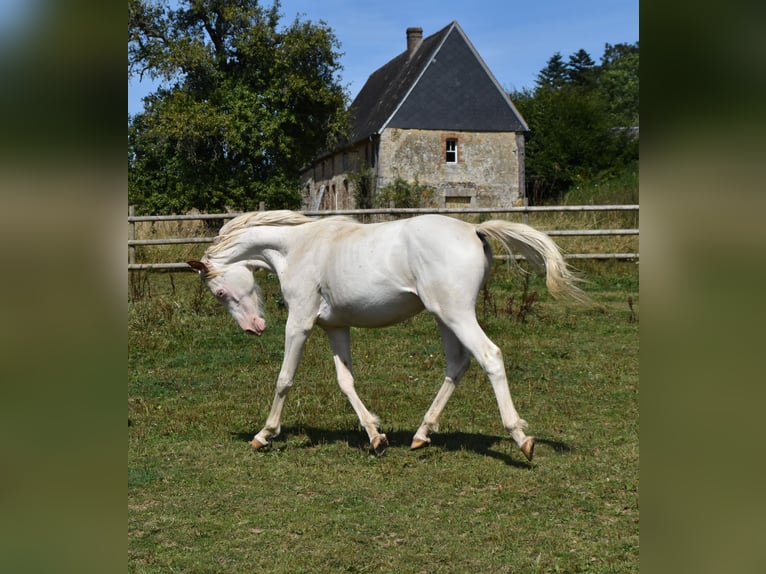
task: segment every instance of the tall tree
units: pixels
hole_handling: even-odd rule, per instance
[[[607,104],[611,120],[615,126],[632,127],[639,125],[639,42],[633,44],[621,44],[611,45],[607,43],[601,61],[599,83],[599,88],[602,93]]]
[[[562,87],[566,82],[568,78],[567,67],[560,53],[556,52],[548,61],[545,68],[540,71],[536,79],[536,89],[542,89],[551,88],[556,89]]]
[[[621,128],[638,126],[638,45],[619,44],[615,46],[607,45],[601,66],[596,65],[584,49],[572,54],[566,63],[559,53],[554,54],[537,77],[535,89],[516,92],[511,97],[531,128],[526,137],[526,159],[525,164],[527,195],[534,204],[557,199],[572,186],[602,177],[608,177],[634,165],[638,158],[638,140],[630,131]]]
[[[571,84],[588,87],[592,86],[595,82],[596,76],[596,67],[595,63],[585,49],[581,49],[570,56],[566,68],[567,81]]]
[[[158,213],[196,208],[204,210],[243,210],[255,208],[263,200],[270,208],[298,206],[300,199],[297,181],[298,171],[320,152],[346,133],[346,93],[335,76],[340,69],[337,37],[326,24],[296,21],[280,28],[280,2],[264,9],[257,0],[181,0],[175,10],[162,1],[129,0],[128,76],[147,76],[162,80],[161,87],[144,100],[144,111],[128,120],[129,199],[144,210]]]
[[[570,85],[558,90],[539,90],[530,109],[525,109],[522,102],[521,112],[528,120],[531,129],[526,144],[526,171],[530,199],[535,203],[548,199],[555,199],[573,185],[594,177],[611,166],[616,154],[616,140],[608,125],[602,100],[596,95]]]

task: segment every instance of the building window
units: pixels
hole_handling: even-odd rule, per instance
[[[471,208],[471,196],[445,196],[445,208]]]
[[[446,149],[445,156],[445,161],[448,163],[457,163],[457,139],[453,138],[447,138],[445,148]]]

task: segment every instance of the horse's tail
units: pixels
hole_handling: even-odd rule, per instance
[[[551,294],[556,297],[565,296],[584,303],[590,299],[576,284],[582,281],[569,267],[557,245],[548,235],[525,224],[498,220],[491,220],[476,225],[476,230],[478,234],[495,240],[502,245],[511,260],[515,261],[513,254],[514,250],[518,252],[534,265],[546,271],[546,285]]]

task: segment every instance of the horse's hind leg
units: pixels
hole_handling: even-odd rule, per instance
[[[380,422],[377,416],[369,412],[359,397],[355,389],[352,371],[350,340],[350,331],[348,327],[326,330],[333,353],[333,357],[336,369],[338,383],[341,390],[346,396],[368,435],[371,447],[377,455],[382,455],[386,450],[388,443],[386,435],[378,431]]]
[[[526,436],[524,432],[527,426],[527,422],[520,418],[514,406],[508,384],[501,350],[489,339],[479,325],[474,313],[463,312],[448,316],[442,316],[442,320],[448,325],[488,375],[496,397],[504,428],[509,432],[528,460],[532,459],[534,447],[534,438]]]
[[[470,360],[470,355],[463,345],[449,328],[437,318],[445,350],[446,362],[446,375],[443,383],[433,402],[424,417],[421,425],[415,434],[411,446],[412,450],[427,446],[430,442],[429,433],[438,431],[438,420],[452,394],[467,370]]]

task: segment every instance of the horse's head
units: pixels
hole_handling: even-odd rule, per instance
[[[214,296],[220,301],[243,330],[249,334],[260,336],[267,327],[262,313],[262,306],[259,289],[252,272],[247,266],[241,263],[229,265],[221,269],[210,269],[206,263],[194,260],[187,263],[198,272],[202,280]]]

